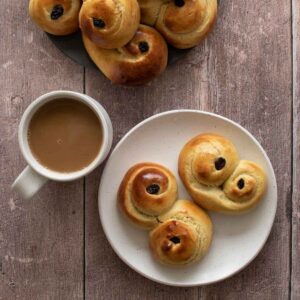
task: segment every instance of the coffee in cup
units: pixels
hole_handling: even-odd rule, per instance
[[[113,133],[111,121],[106,111],[97,101],[86,95],[69,91],[56,91],[44,95],[32,102],[25,111],[21,119],[18,135],[20,148],[24,157],[27,161],[28,165],[13,183],[12,188],[18,192],[23,198],[31,198],[49,179],[57,181],[71,181],[82,177],[88,174],[104,161],[108,154],[112,145]]]
[[[33,116],[29,124],[28,131],[28,142],[32,153],[37,160],[45,167],[51,170],[64,173],[77,171],[89,165],[97,156],[100,150],[102,142],[102,127],[99,119],[92,109],[81,102],[70,99],[58,99],[47,103],[40,107]]]

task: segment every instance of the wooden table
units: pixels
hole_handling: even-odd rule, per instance
[[[12,0],[2,0],[0,11],[0,88],[1,92],[0,125],[0,299],[173,299],[300,299],[300,129],[300,5],[298,0],[275,1],[220,0],[217,26],[207,40],[188,54],[184,59],[168,68],[162,76],[146,87],[134,88],[115,87],[95,70],[87,70],[73,62],[57,50],[43,33],[30,22],[27,10],[28,1]],[[18,147],[17,130],[21,115],[30,102],[43,93],[58,89],[66,89],[83,92],[99,100],[111,116],[115,133],[114,145],[132,127],[147,117],[166,110],[182,108],[195,108],[213,112],[229,117],[249,130],[261,143],[270,157],[276,172],[279,193],[277,214],[274,226],[266,245],[256,259],[243,271],[229,279],[214,285],[196,288],[177,288],[164,286],[147,280],[130,269],[114,254],[102,231],[97,210],[97,193],[101,172],[100,168],[85,179],[70,183],[62,184],[51,182],[32,200],[24,201],[11,191],[10,187],[14,179],[26,165]]]

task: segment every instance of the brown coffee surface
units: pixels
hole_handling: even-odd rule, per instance
[[[57,99],[49,102],[42,106],[34,115],[29,124],[28,137],[29,146],[35,158],[45,167],[54,171],[66,173],[77,171],[89,165],[96,157],[100,150],[102,142],[102,126],[97,116],[91,108],[78,101],[69,99]]]

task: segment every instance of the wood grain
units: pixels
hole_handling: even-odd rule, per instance
[[[293,34],[293,161],[292,159],[293,167],[293,203],[292,207],[293,211],[292,220],[292,249],[291,292],[291,299],[300,299],[300,267],[299,263],[300,257],[300,5],[298,0],[292,0],[293,16],[292,30]]]
[[[278,206],[274,226],[267,242],[261,253],[244,271],[224,282],[205,288],[203,294],[209,299],[224,295],[221,299],[238,299],[241,295],[247,299],[288,299],[289,295],[290,263],[289,253],[290,249],[291,165],[291,83],[291,46],[287,43],[291,40],[290,25],[290,7],[287,2],[275,1],[269,6],[267,2],[253,1],[246,1],[243,6],[238,3],[222,3],[224,20],[218,43],[214,43],[212,47],[215,54],[214,61],[215,79],[216,85],[214,106],[217,112],[221,113],[237,121],[252,133],[259,140],[269,156],[275,170],[278,184]]]
[[[173,299],[279,299],[300,299],[300,243],[300,197],[300,134],[299,69],[300,5],[297,0],[283,1],[220,1],[218,23],[213,33],[204,43],[190,52],[185,58],[168,68],[162,76],[146,87],[132,89],[113,86],[95,71],[87,71],[85,81],[82,68],[69,60],[55,48],[44,34],[32,24],[28,17],[27,8],[28,1],[2,0],[0,12],[0,86],[2,95],[0,115],[0,299]],[[151,282],[130,269],[114,254],[102,230],[98,216],[97,195],[101,172],[100,168],[84,180],[66,184],[49,183],[33,200],[24,201],[9,190],[12,182],[26,164],[20,153],[17,142],[17,129],[20,118],[27,105],[39,95],[54,89],[68,89],[86,92],[104,105],[112,119],[115,133],[114,144],[133,126],[147,117],[162,111],[179,108],[194,108],[215,112],[226,116],[238,122],[252,132],[265,148],[274,166],[278,182],[278,209],[274,226],[266,245],[258,256],[244,271],[225,281],[214,285],[196,288],[173,288]],[[292,79],[291,33],[293,29],[293,75]],[[293,162],[291,144],[292,136],[292,106],[293,110]],[[293,168],[293,202],[291,202],[292,190],[292,164]],[[294,19],[291,29],[291,3]]]
[[[17,145],[17,129],[20,118],[27,105],[38,96],[46,92],[57,89],[68,89],[82,91],[83,87],[83,71],[81,67],[73,63],[62,54],[53,46],[44,33],[33,25],[28,16],[27,7],[28,1],[10,0],[1,1],[0,18],[1,22],[0,31],[1,40],[0,47],[0,87],[1,93],[0,124],[0,224],[0,299],[6,300],[15,299],[83,299],[83,181],[66,184],[48,183],[44,189],[33,199],[25,201],[11,191],[10,186],[16,177],[26,165]]]
[[[133,126],[145,118],[162,111],[179,108],[193,108],[211,111],[224,115],[238,122],[252,132],[261,143],[270,157],[275,169],[279,186],[278,210],[274,226],[268,242],[254,262],[242,272],[228,280],[211,286],[185,289],[162,286],[141,277],[122,263],[113,252],[104,235],[98,219],[97,202],[97,193],[100,176],[100,171],[96,172],[88,177],[86,183],[86,283],[85,287],[87,299],[170,299],[237,299],[241,297],[252,299],[289,299],[290,261],[291,156],[291,34],[290,25],[291,13],[289,1],[262,2],[258,0],[238,2],[225,0],[220,2],[218,23],[213,33],[204,43],[189,53],[186,58],[168,68],[163,75],[148,86],[135,89],[128,89],[113,86],[94,71],[87,71],[86,80],[86,92],[104,105],[112,118],[114,126],[116,142]]]

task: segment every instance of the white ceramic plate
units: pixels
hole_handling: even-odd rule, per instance
[[[268,237],[274,220],[277,204],[277,191],[276,180],[272,166],[264,150],[253,136],[239,125],[221,116],[205,112],[190,110],[177,110],[159,114],[149,118],[137,125],[124,136],[112,153],[105,168],[99,190],[99,209],[100,217],[104,231],[113,249],[123,261],[137,272],[150,279],[164,284],[178,286],[193,286],[209,284],[222,280],[238,272],[250,263],[256,256],[262,248]],[[117,191],[120,183],[126,171],[133,165],[139,162],[149,161],[163,164],[173,171],[177,178],[179,186],[179,197],[190,199],[178,176],[177,169],[177,161],[180,150],[189,139],[198,134],[206,132],[214,132],[229,138],[236,146],[241,159],[249,159],[261,165],[265,170],[268,177],[268,190],[263,200],[256,209],[246,215],[238,216],[227,216],[215,213],[210,213],[214,226],[214,236],[211,248],[207,255],[198,263],[185,267],[172,267],[160,265],[152,257],[148,247],[148,233],[133,226],[121,214],[117,207]]]

